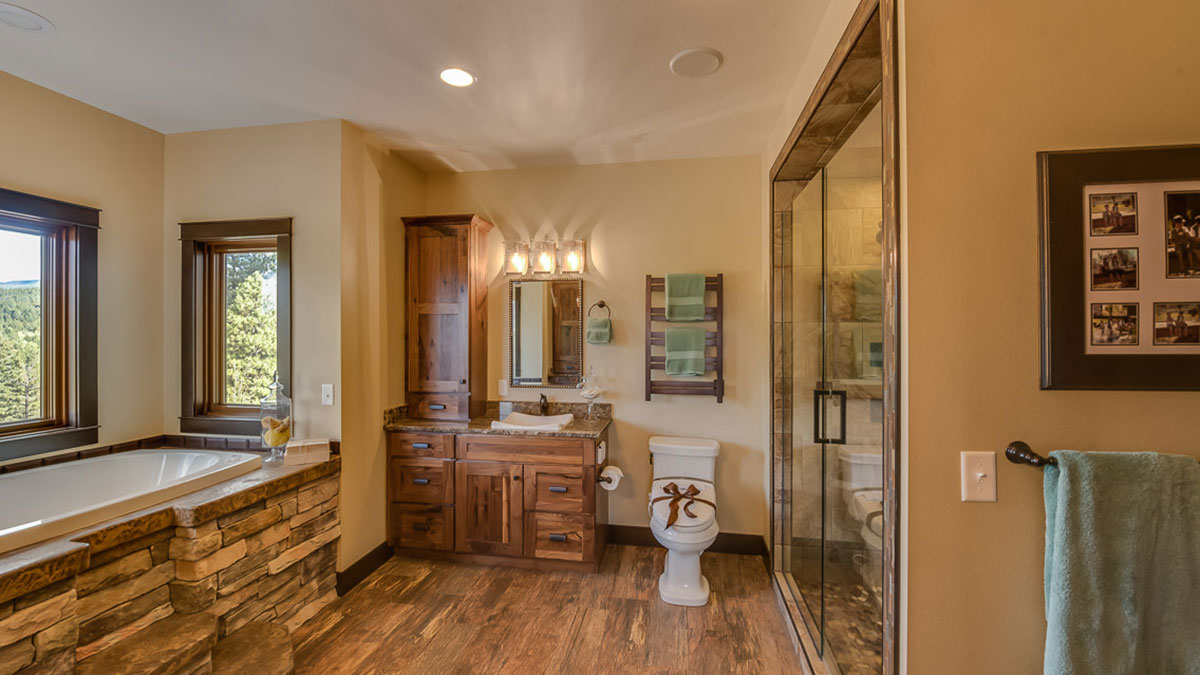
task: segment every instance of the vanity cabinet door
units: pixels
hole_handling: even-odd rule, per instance
[[[462,227],[450,229],[427,227],[410,227],[407,231],[407,332],[408,391],[447,393],[469,391],[469,355],[468,230]]]
[[[455,550],[459,552],[495,555],[521,556],[523,552],[524,526],[523,481],[523,465],[494,462],[457,461],[456,466],[455,493]]]

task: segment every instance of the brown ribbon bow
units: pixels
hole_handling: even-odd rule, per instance
[[[670,510],[667,524],[667,528],[677,522],[680,502],[686,500],[683,506],[684,513],[691,518],[698,518],[696,514],[692,513],[689,507],[696,502],[707,504],[715,509],[716,505],[710,501],[698,498],[700,491],[694,484],[690,484],[686,490],[681,493],[678,486],[674,481],[663,486],[663,492],[667,495],[653,499],[650,505],[665,500],[670,500],[669,506]]]

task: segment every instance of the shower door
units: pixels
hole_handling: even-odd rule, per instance
[[[791,452],[784,455],[783,570],[820,656],[830,671],[844,673],[880,673],[882,668],[883,480],[882,460],[883,418],[882,158],[881,121],[878,109],[870,113],[826,165],[802,186],[796,186],[790,205],[790,238],[781,243],[790,249],[790,274],[784,290],[791,330],[786,347],[790,369],[789,439]]]

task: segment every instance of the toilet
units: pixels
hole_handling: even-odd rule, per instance
[[[883,542],[883,523],[882,456],[880,448],[840,446],[837,452],[842,471],[842,494],[850,515],[861,524],[859,534],[870,554],[862,568],[864,582],[870,587],[881,586],[881,567],[874,563],[882,556]]]
[[[650,528],[656,540],[667,549],[665,568],[659,579],[659,596],[667,603],[686,606],[700,606],[707,603],[709,596],[709,583],[701,573],[700,556],[715,540],[719,531],[716,515],[716,495],[713,483],[716,457],[719,453],[719,443],[708,439],[669,437],[652,437],[649,441],[653,467],[653,478],[649,500]],[[677,520],[669,525],[672,501],[677,505]]]

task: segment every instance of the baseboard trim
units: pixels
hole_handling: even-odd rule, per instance
[[[393,548],[384,542],[350,565],[346,570],[336,573],[336,590],[339,597],[344,595],[360,583],[368,576],[389,560],[393,554]]]
[[[759,535],[721,532],[707,552],[760,556],[764,558],[768,558],[768,549],[765,539]],[[641,526],[613,525],[607,525],[610,544],[657,547],[661,546],[655,539],[649,527]]]

